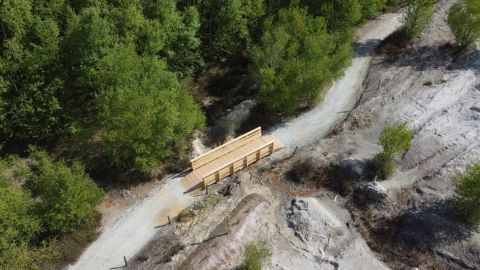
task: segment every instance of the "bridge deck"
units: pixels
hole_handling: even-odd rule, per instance
[[[273,142],[273,152],[280,149],[284,147],[275,137],[269,135],[265,135],[250,141],[249,143],[241,146],[231,151],[225,153],[221,153],[220,157],[219,157],[196,169],[189,172],[182,180],[183,185],[188,189],[188,192],[196,190],[203,188],[204,181],[204,177],[231,164],[236,161],[240,160],[253,153],[261,149],[268,143]],[[256,161],[249,160],[248,165]]]

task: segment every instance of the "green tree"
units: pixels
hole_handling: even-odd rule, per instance
[[[42,231],[41,222],[35,213],[36,208],[29,192],[23,189],[7,179],[7,175],[12,173],[12,166],[5,161],[1,160],[0,163],[0,264],[3,269],[28,269],[30,265],[28,246],[38,235]]]
[[[385,126],[383,131],[380,137],[379,141],[383,148],[383,151],[374,156],[372,163],[373,169],[378,177],[384,179],[394,172],[395,168],[395,162],[394,160],[396,155],[402,154],[410,149],[412,140],[414,135],[414,130],[407,127],[406,123],[394,126]]]
[[[377,15],[381,10],[385,8],[387,4],[387,0],[363,0],[361,1],[362,9],[361,7],[362,12],[362,16],[364,19],[368,19],[373,17]]]
[[[79,162],[73,162],[71,168],[66,165],[64,161],[57,161],[42,151],[34,151],[32,155],[36,163],[36,168],[35,173],[32,173],[30,185],[34,193],[41,197],[40,208],[41,216],[43,223],[48,231],[53,233],[70,231],[83,222],[87,222],[93,219],[96,212],[95,207],[99,204],[103,197],[103,193],[90,178],[85,172],[84,168]]]
[[[0,61],[0,76],[4,78],[4,83],[0,83],[0,98],[6,102],[0,102],[0,112],[4,118],[0,131],[3,140],[14,139],[36,143],[50,140],[61,132],[61,109],[58,95],[63,87],[63,81],[59,78],[51,75],[59,68],[59,29],[55,21],[51,19],[43,20],[33,19],[21,43],[16,48],[8,47],[4,50],[4,54]]]
[[[190,75],[203,65],[203,61],[200,50],[200,39],[199,35],[200,27],[200,17],[196,6],[186,6],[182,13],[177,9],[175,0],[167,0],[151,3],[146,6],[146,15],[147,19],[140,31],[138,41],[139,48],[144,54],[155,55],[159,55],[166,59],[170,69],[176,72],[183,77]]]
[[[448,16],[447,21],[452,30],[455,35],[457,45],[464,49],[470,48],[474,45],[476,41],[480,40],[480,1],[476,0],[463,0],[458,3],[454,4],[450,10]]]
[[[301,107],[312,105],[321,98],[324,89],[337,77],[341,74],[344,68],[350,61],[352,54],[352,49],[349,43],[340,42],[341,38],[336,34],[328,34],[323,17],[310,17],[304,9],[292,8],[279,10],[278,18],[269,17],[266,21],[264,26],[265,30],[259,45],[252,47],[251,53],[259,79],[260,87],[258,98],[274,111],[292,112]]]
[[[65,71],[65,81],[67,82],[62,97],[62,104],[67,116],[74,120],[81,119],[79,120],[89,119],[94,112],[94,97],[98,93],[99,85],[99,64],[102,58],[109,53],[118,41],[113,34],[109,22],[101,16],[101,9],[97,7],[83,8],[80,13],[71,19],[67,27],[62,48],[63,55],[63,67]]]
[[[201,37],[203,45],[203,53],[206,55],[207,59],[220,60],[236,54],[247,46],[251,39],[254,31],[258,31],[261,19],[265,12],[264,0],[201,0],[198,4],[198,9],[201,15]]]
[[[465,175],[459,176],[455,178],[455,183],[456,203],[458,207],[463,213],[466,217],[468,221],[474,224],[480,224],[480,164],[477,164],[468,169]]]
[[[157,58],[147,56],[141,57],[137,55],[131,46],[120,46],[101,62],[101,85],[102,93],[96,98],[99,113],[97,121],[101,147],[104,158],[111,166],[125,170],[139,171],[147,173],[161,161],[186,148],[187,139],[194,130],[202,126],[204,121],[203,115],[191,97],[182,87],[174,73],[166,71],[165,63]]]
[[[325,19],[327,24],[328,29],[332,32],[347,29],[358,23],[362,17],[362,5],[359,1],[355,0],[327,0],[321,2],[320,13]]]
[[[405,10],[403,15],[404,19],[405,27],[408,37],[413,38],[417,37],[432,18],[434,7],[436,0],[406,0],[406,4]]]

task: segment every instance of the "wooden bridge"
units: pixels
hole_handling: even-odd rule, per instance
[[[268,135],[262,136],[262,132],[260,127],[257,128],[234,139],[212,150],[205,153],[198,157],[191,160],[192,171],[183,178],[184,185],[191,191],[200,188],[205,189],[210,185],[219,181],[248,166],[284,147],[275,137]]]

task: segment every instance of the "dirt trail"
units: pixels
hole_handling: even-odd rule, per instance
[[[154,191],[149,197],[126,210],[123,216],[113,225],[105,229],[97,240],[90,245],[75,264],[71,265],[69,269],[87,270],[92,269],[108,269],[124,265],[123,256],[130,259],[158,233],[162,232],[161,228],[153,228],[167,222],[167,215],[175,216],[184,208],[189,206],[195,199],[189,195],[184,193],[185,189],[181,183],[181,177],[165,179],[166,184]],[[385,14],[378,19],[367,24],[359,30],[358,47],[358,52],[351,65],[346,71],[344,77],[332,86],[322,104],[271,132],[281,140],[286,146],[287,150],[280,152],[277,156],[286,155],[296,147],[302,147],[320,139],[330,132],[331,128],[338,122],[343,120],[346,114],[338,113],[351,110],[357,98],[357,94],[368,69],[372,53],[380,41],[397,29],[400,25],[400,14]]]

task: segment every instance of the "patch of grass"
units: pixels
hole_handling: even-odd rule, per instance
[[[271,249],[269,245],[264,241],[260,241],[256,242],[252,242],[246,245],[243,256],[242,269],[247,270],[261,270],[264,260],[272,255]]]

